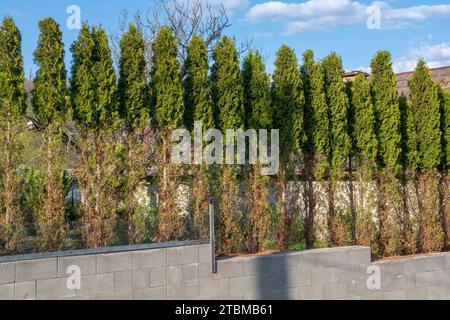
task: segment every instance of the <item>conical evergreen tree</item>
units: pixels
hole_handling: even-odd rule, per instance
[[[411,79],[408,83],[410,89],[411,99],[411,107],[416,130],[417,131],[419,164],[421,168],[426,170],[435,169],[441,164],[442,152],[440,125],[440,104],[437,85],[433,81],[429,71],[424,60],[420,60]]]
[[[103,28],[95,27],[90,28],[87,24],[83,24],[78,37],[71,49],[73,57],[71,85],[71,92],[73,111],[75,119],[81,124],[88,126],[95,127],[105,122],[109,122],[113,120],[117,114],[116,101],[116,94],[117,90],[116,81],[116,75],[113,67],[110,50],[106,33]]]
[[[120,44],[121,51],[118,90],[118,102],[119,114],[126,122],[128,127],[133,128],[140,124],[145,124],[149,116],[148,97],[149,87],[148,89],[145,70],[146,66],[145,57],[145,44],[141,30],[133,24],[130,24],[127,32],[122,37]]]
[[[367,161],[371,167],[376,163],[378,150],[378,143],[375,129],[375,114],[371,96],[370,85],[363,74],[357,76],[352,85],[352,101],[351,105],[353,110],[354,118],[354,123],[352,127],[352,138],[355,144],[354,146],[356,155],[360,163]]]
[[[314,54],[312,50],[307,50],[303,56],[302,77],[305,95],[305,126],[309,140],[308,145],[308,149],[314,153],[317,177],[319,179],[323,178],[330,156],[330,127],[329,108],[326,99],[323,74],[320,64],[314,61]]]
[[[171,29],[167,27],[162,27],[159,31],[153,44],[153,68],[151,74],[151,90],[152,106],[154,113],[157,126],[162,130],[174,129],[180,127],[183,123],[184,113],[183,94],[179,63],[177,59],[177,42]]]
[[[32,101],[33,108],[44,129],[43,138],[44,136],[45,151],[44,156],[46,164],[45,173],[45,188],[43,196],[43,204],[38,217],[38,226],[43,248],[47,250],[57,250],[63,247],[66,233],[63,173],[63,164],[60,156],[62,148],[62,124],[69,100],[66,79],[66,71],[64,61],[64,45],[62,41],[62,33],[57,23],[50,17],[39,22],[40,34],[37,48],[33,55],[38,68],[34,82],[34,87]]]
[[[339,181],[343,178],[345,172],[344,167],[349,157],[351,149],[351,142],[348,134],[349,130],[348,124],[349,112],[349,102],[343,78],[344,72],[341,58],[336,53],[330,53],[322,62],[322,67],[324,74],[325,91],[330,113],[330,140],[331,150],[330,173],[328,183],[328,188],[329,216],[328,223],[330,244],[335,245],[343,245],[350,244],[351,238],[350,227],[347,222],[349,220],[342,214],[338,215],[337,212],[335,197]]]
[[[261,54],[257,51],[250,50],[243,63],[242,77],[244,93],[244,105],[246,124],[246,128],[251,128],[256,130],[261,129],[269,129],[272,124],[272,116],[270,108],[270,77],[266,72],[264,62]]]
[[[26,95],[24,87],[24,76],[23,61],[21,51],[21,34],[11,17],[6,16],[0,26],[0,133],[2,138],[0,142],[0,154],[1,158],[0,165],[1,174],[0,193],[1,202],[0,209],[0,236],[5,240],[7,249],[16,252],[22,249],[21,242],[25,234],[25,229],[23,225],[23,216],[20,207],[20,178],[18,175],[18,169],[21,164],[20,151],[22,146],[19,140],[18,135],[24,130],[21,116],[25,113],[26,107]]]
[[[280,130],[280,150],[282,150],[281,158],[286,162],[290,157],[292,152],[299,152],[301,147],[306,140],[306,134],[304,129],[303,116],[303,112],[305,100],[302,83],[298,66],[298,60],[293,50],[284,44],[278,51],[276,56],[275,67],[271,89],[271,98],[273,117],[273,127]]]
[[[199,36],[195,35],[192,39],[187,51],[187,57],[185,67],[186,74],[184,81],[185,111],[185,123],[192,131],[193,127],[194,121],[202,121],[204,130],[214,127],[214,117],[211,96],[211,90],[210,81],[208,75],[208,60],[206,44],[204,40]]]
[[[358,181],[358,191],[355,214],[355,239],[357,244],[362,245],[370,246],[374,253],[378,252],[376,237],[376,227],[374,223],[374,219],[368,198],[373,198],[372,191],[368,182],[372,180],[375,173],[377,160],[378,142],[375,129],[376,122],[375,121],[374,107],[372,101],[370,84],[363,73],[356,77],[351,86],[351,113],[353,116],[353,122],[351,126],[351,133],[353,144],[353,157],[358,165],[357,175]]]
[[[440,105],[441,121],[441,125],[442,141],[444,152],[444,157],[443,161],[444,165],[447,169],[450,168],[450,92],[445,90],[441,87],[439,90]]]
[[[396,78],[392,68],[391,55],[388,51],[380,51],[373,58],[371,63],[372,75],[371,73],[372,95],[375,111],[376,125],[378,141],[378,162],[380,170],[377,175],[378,217],[379,226],[380,254],[384,256],[394,254],[401,254],[402,240],[401,231],[403,227],[400,215],[397,209],[401,201],[399,197],[400,191],[400,185],[395,175],[401,170],[401,125],[400,127],[401,114],[396,84]]]
[[[240,65],[234,40],[230,37],[224,36],[217,44],[213,51],[213,55],[214,63],[212,69],[212,96],[215,116],[217,120],[216,124],[218,124],[223,131],[227,129],[238,129],[244,127],[243,91],[241,80]]]
[[[272,127],[271,119],[272,121],[270,106],[270,80],[269,76],[265,71],[265,66],[262,57],[258,51],[251,50],[245,58],[243,64],[242,77],[244,93],[244,104],[246,123],[246,127],[258,131],[260,129],[268,129]],[[250,207],[248,217],[248,222],[245,229],[246,233],[246,240],[247,248],[249,252],[257,252],[264,249],[264,246],[270,241],[271,223],[271,217],[268,199],[270,178],[266,176],[261,175],[261,166],[258,164],[251,167],[248,176],[248,181],[250,197]]]
[[[293,50],[287,46],[283,45],[278,51],[276,56],[275,67],[271,89],[271,104],[273,115],[273,128],[279,129],[280,141],[280,168],[277,176],[278,210],[277,218],[278,220],[278,232],[277,241],[280,249],[286,248],[288,243],[291,232],[291,226],[292,214],[288,212],[287,204],[288,188],[288,182],[295,170],[295,163],[291,159],[297,159],[303,145],[306,140],[306,133],[303,126],[303,113],[305,101],[302,82],[300,75],[297,58]]]
[[[401,139],[400,128],[400,112],[397,89],[396,88],[396,78],[392,68],[391,57],[390,53],[386,51],[381,51],[376,54],[371,63],[372,74],[371,78],[372,88],[372,96],[375,109],[375,113],[377,124],[377,132],[379,144],[379,148],[378,153],[381,164],[396,174],[400,168]]]
[[[438,251],[442,249],[444,244],[444,232],[442,228],[440,217],[439,208],[434,204],[438,203],[438,193],[439,177],[437,171],[438,166],[441,165],[442,155],[440,105],[438,87],[433,81],[425,61],[421,59],[418,63],[412,77],[408,82],[411,97],[410,108],[412,126],[415,130],[417,152],[418,168],[422,171],[416,176],[418,179],[417,187],[418,191],[419,213],[419,222],[420,250],[427,252]]]

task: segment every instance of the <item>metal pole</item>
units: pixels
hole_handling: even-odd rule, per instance
[[[212,269],[212,273],[217,273],[217,268],[215,252],[215,229],[214,202],[214,198],[210,196],[209,203],[209,207],[210,227],[210,247],[211,255]]]

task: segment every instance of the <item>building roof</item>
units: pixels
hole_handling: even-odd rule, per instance
[[[433,80],[447,90],[450,90],[450,66],[445,67],[430,69],[431,77],[432,75]],[[399,96],[403,96],[409,98],[409,91],[408,82],[411,78],[414,72],[415,71],[407,72],[397,74],[397,89],[399,93]]]

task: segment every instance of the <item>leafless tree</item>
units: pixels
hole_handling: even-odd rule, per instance
[[[128,12],[124,10],[119,20],[119,29],[111,35],[111,45],[115,64],[118,68],[120,56],[120,39],[130,20],[135,24],[142,30],[146,44],[146,58],[149,72],[151,68],[151,44],[161,26],[167,26],[171,27],[177,40],[179,47],[179,56],[180,64],[183,66],[186,59],[188,46],[193,36],[198,35],[202,36],[206,43],[209,54],[226,29],[231,26],[230,19],[223,5],[214,6],[203,0],[156,0],[153,6],[144,11],[136,11],[130,19]],[[238,49],[239,53],[245,52],[250,48],[252,41],[246,38],[240,45]]]

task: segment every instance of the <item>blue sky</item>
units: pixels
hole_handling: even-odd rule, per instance
[[[222,2],[230,14],[232,26],[226,32],[241,41],[246,38],[253,38],[253,46],[263,51],[269,72],[273,72],[273,62],[277,49],[284,43],[295,49],[299,58],[306,49],[313,49],[317,57],[321,58],[333,50],[342,56],[346,70],[365,69],[370,65],[370,59],[377,50],[386,49],[392,52],[395,68],[397,72],[411,70],[419,57],[424,57],[432,68],[450,64],[450,0],[416,0],[412,1],[396,0],[387,1],[317,0],[302,1],[298,0],[269,1],[261,0],[205,0],[215,5]],[[7,14],[12,16],[22,32],[22,44],[26,74],[35,69],[33,62],[33,54],[38,38],[38,21],[49,16],[57,20],[61,25],[66,45],[66,59],[69,66],[71,60],[69,47],[77,36],[78,30],[70,30],[65,26],[69,14],[65,12],[70,5],[78,5],[81,10],[81,19],[92,24],[101,24],[110,32],[117,29],[120,13],[125,8],[131,13],[139,9],[144,10],[154,4],[152,0],[68,0],[0,0],[0,16]],[[380,12],[380,28],[369,29],[366,24],[371,12]]]

